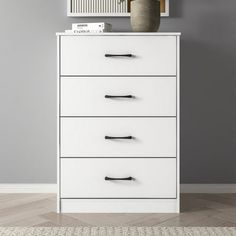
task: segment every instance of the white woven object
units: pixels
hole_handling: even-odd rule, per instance
[[[0,235],[3,236],[236,236],[236,227],[0,227]]]

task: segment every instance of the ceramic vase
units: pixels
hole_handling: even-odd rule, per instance
[[[132,30],[135,32],[154,32],[158,31],[160,24],[160,1],[158,0],[132,0],[131,3],[131,22]]]

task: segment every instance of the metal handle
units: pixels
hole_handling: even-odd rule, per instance
[[[133,55],[131,54],[105,54],[105,57],[133,57]]]
[[[119,137],[109,136],[105,136],[105,139],[133,139],[133,136],[129,136]]]
[[[109,99],[118,98],[134,98],[134,96],[132,95],[105,95],[105,98],[111,98]]]
[[[123,178],[117,178],[107,177],[106,175],[105,180],[108,181],[116,180],[123,181],[130,181],[134,180],[134,178],[130,176],[131,177]]]

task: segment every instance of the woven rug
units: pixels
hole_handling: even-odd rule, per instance
[[[0,227],[0,235],[3,236],[236,236],[236,227]]]

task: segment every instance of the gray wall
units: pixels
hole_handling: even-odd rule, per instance
[[[54,183],[56,179],[56,43],[55,32],[67,29],[74,22],[105,20],[113,24],[115,31],[130,31],[130,24],[128,18],[87,19],[66,17],[66,0],[0,0],[0,107],[1,114],[0,125],[0,183]],[[182,142],[181,177],[183,183],[236,183],[235,133],[236,123],[236,95],[235,91],[236,69],[236,0],[171,0],[171,17],[162,19],[161,31],[179,31],[183,33],[182,39],[181,80],[182,119],[181,138]]]

